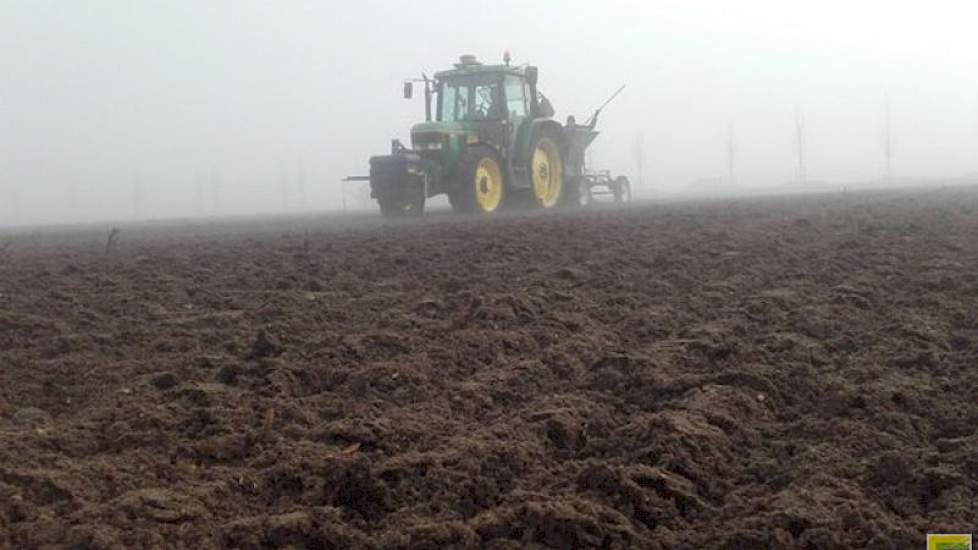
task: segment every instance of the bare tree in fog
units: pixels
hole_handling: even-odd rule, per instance
[[[736,159],[736,147],[734,121],[729,121],[726,144],[727,167],[728,175],[728,185],[731,186],[735,185],[736,181],[735,175]]]
[[[884,102],[884,110],[883,133],[882,137],[883,141],[883,149],[885,166],[884,173],[884,179],[889,182],[892,177],[892,164],[895,152],[895,147],[894,138],[892,130],[890,102],[888,96]]]
[[[138,219],[143,214],[144,192],[142,179],[140,174],[137,173],[132,176],[131,185],[132,211],[133,217]]]
[[[66,187],[66,195],[68,206],[71,210],[74,217],[73,221],[81,221],[78,217],[78,213],[83,211],[78,202],[79,200],[77,184],[74,180],[70,180]]]
[[[282,201],[282,212],[288,211],[289,207],[289,198],[290,193],[289,189],[290,185],[290,176],[285,162],[281,160],[279,168],[279,184]]]
[[[974,144],[975,152],[974,158],[978,161],[978,105],[976,105],[974,116],[974,126],[975,140]],[[975,170],[973,175],[978,178],[978,165],[971,167]]]
[[[221,206],[220,198],[221,184],[221,178],[217,168],[213,163],[210,167],[209,183],[209,187],[211,198],[211,209],[212,213],[219,213]]]
[[[304,159],[304,157],[300,156],[298,162],[296,177],[297,194],[300,208],[305,210],[307,205],[306,186],[306,169]]]
[[[795,116],[795,142],[797,162],[797,179],[799,185],[804,186],[807,182],[806,159],[806,146],[804,120],[800,106],[796,103],[794,112]]]
[[[195,208],[195,212],[199,215],[203,214],[204,206],[204,196],[202,176],[199,167],[194,173],[194,186]]]

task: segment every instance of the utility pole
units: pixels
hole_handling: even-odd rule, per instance
[[[83,210],[79,207],[78,200],[77,184],[72,178],[67,185],[66,194],[68,204],[75,216],[69,220],[76,223],[83,221],[77,217],[77,213]]]
[[[728,132],[726,144],[728,178],[728,186],[733,187],[736,182],[735,174],[736,162],[736,147],[734,122],[731,120],[728,125]]]
[[[805,128],[803,116],[800,106],[796,103],[795,108],[795,141],[797,161],[797,179],[799,186],[804,186],[807,182],[806,159],[806,151]]]
[[[210,174],[209,181],[212,203],[212,213],[217,214],[220,210],[220,175],[216,166],[212,163],[210,167]]]
[[[306,189],[306,169],[304,159],[300,154],[298,162],[296,178],[297,192],[300,209],[305,211],[307,202]]]
[[[282,200],[282,211],[287,213],[289,206],[289,195],[290,179],[286,162],[282,161],[280,164],[280,172],[279,181]]]
[[[143,208],[143,186],[140,174],[138,172],[133,175],[131,182],[131,193],[133,208],[133,218],[138,220],[142,214]]]
[[[889,182],[892,178],[892,164],[895,152],[895,145],[892,130],[890,102],[887,96],[884,103],[883,143],[883,149],[885,165],[885,170],[884,175],[885,181]]]
[[[194,173],[193,179],[194,183],[195,209],[197,216],[204,214],[204,194],[202,177],[200,167],[198,166]]]

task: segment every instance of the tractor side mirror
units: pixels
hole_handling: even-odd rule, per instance
[[[538,67],[530,66],[525,69],[525,75],[526,79],[530,86],[535,87],[537,83],[538,79]]]
[[[550,118],[554,116],[555,112],[553,107],[548,98],[547,98],[541,94],[538,104],[538,113],[540,117],[546,118]]]
[[[413,83],[409,81],[404,83],[403,94],[405,99],[411,99],[413,96]]]

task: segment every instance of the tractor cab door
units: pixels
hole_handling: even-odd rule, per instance
[[[504,88],[508,122],[506,147],[511,154],[514,148],[521,128],[529,119],[530,95],[530,86],[524,79],[513,75],[505,75]]]
[[[506,148],[509,162],[506,163],[510,177],[511,184],[520,188],[525,188],[530,185],[528,176],[524,167],[516,165],[517,151],[520,136],[526,133],[525,128],[531,123],[532,89],[528,82],[523,78],[513,75],[506,75],[504,79],[504,90],[507,113]]]

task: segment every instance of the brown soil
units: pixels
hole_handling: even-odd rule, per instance
[[[978,512],[978,190],[952,190],[662,205],[483,221],[438,215],[419,223],[387,225],[370,216],[351,226],[337,221],[293,220],[123,228],[107,255],[104,231],[15,234],[0,254],[0,547],[124,547],[497,548],[922,548],[926,532],[971,532]]]

